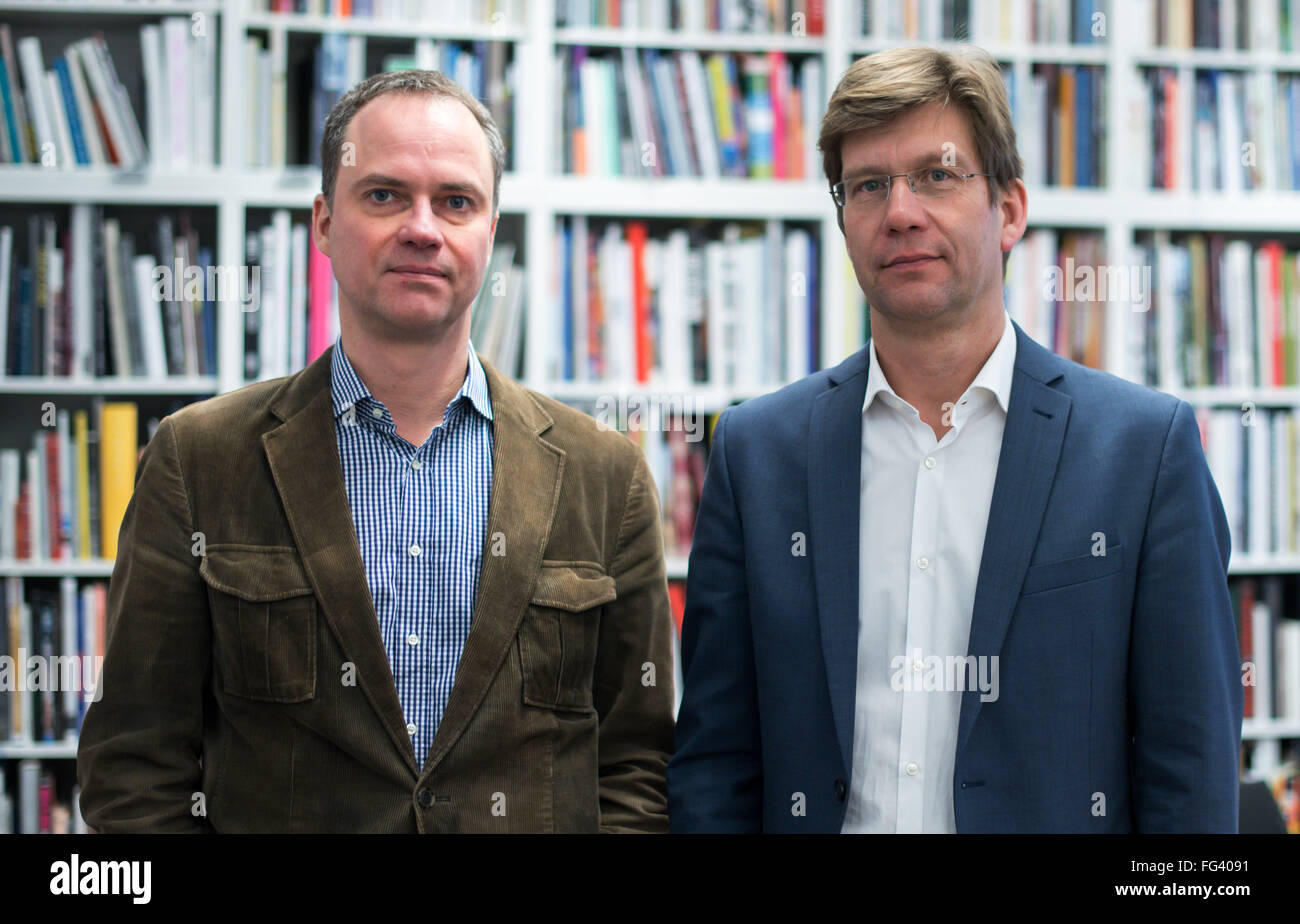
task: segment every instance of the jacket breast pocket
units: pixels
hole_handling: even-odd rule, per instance
[[[543,562],[534,594],[521,623],[517,640],[522,672],[524,704],[554,709],[589,712],[594,709],[592,686],[597,653],[602,606],[617,598],[615,581],[598,565],[586,562]]]
[[[214,650],[220,687],[225,693],[254,700],[282,703],[304,702],[314,697],[316,680],[317,604],[297,551],[291,548],[249,546],[209,545],[199,572],[207,584],[212,620]]]
[[[1028,567],[1021,591],[1021,597],[1067,587],[1103,578],[1121,571],[1123,566],[1123,546],[1117,543],[1106,548],[1104,555],[1085,554],[1060,560],[1041,563]]]

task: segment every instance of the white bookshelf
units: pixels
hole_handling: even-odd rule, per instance
[[[242,266],[250,210],[285,208],[307,211],[320,187],[320,171],[306,166],[273,170],[244,168],[244,38],[250,33],[283,37],[341,32],[383,39],[511,42],[519,77],[514,107],[513,170],[502,179],[501,213],[521,218],[526,277],[525,384],[564,400],[583,402],[603,396],[675,389],[629,382],[573,383],[546,379],[554,320],[552,240],[558,217],[573,215],[668,219],[780,220],[813,225],[820,243],[821,365],[830,366],[862,347],[852,316],[859,308],[834,210],[817,160],[807,180],[589,178],[558,173],[552,157],[560,124],[556,85],[556,50],[565,45],[747,52],[772,50],[821,57],[825,99],[854,57],[904,42],[857,35],[859,0],[825,0],[826,27],[824,36],[713,33],[555,26],[556,0],[516,3],[523,20],[477,23],[401,22],[262,12],[249,0],[166,2],[159,0],[0,0],[0,16],[18,36],[51,30],[91,32],[109,20],[132,27],[170,15],[215,17],[218,40],[217,166],[183,173],[0,166],[0,205],[100,203],[109,205],[206,208],[216,211],[215,259],[223,265]],[[1133,48],[1123,37],[1133,34],[1131,4],[1112,0],[1107,45],[985,45],[995,58],[1009,65],[1023,88],[1037,63],[1096,65],[1106,70],[1107,143],[1104,151],[1106,188],[1029,188],[1030,228],[1093,229],[1102,235],[1108,260],[1124,262],[1137,235],[1154,230],[1300,235],[1300,193],[1267,191],[1237,195],[1128,188],[1127,106],[1143,66],[1236,69],[1264,75],[1275,88],[1277,72],[1300,73],[1300,53]],[[218,375],[184,380],[0,378],[0,395],[207,395],[243,386],[243,322],[239,304],[217,303]],[[1300,408],[1300,389],[1203,388],[1178,393],[1196,406]],[[0,576],[107,578],[111,561],[0,562]],[[1300,556],[1233,557],[1232,574],[1300,574]],[[688,384],[674,390],[693,394],[701,411],[716,412],[753,393],[719,386]],[[1248,722],[1242,738],[1272,745],[1300,735],[1300,723]],[[0,757],[75,757],[75,745],[0,745]],[[686,558],[669,558],[669,578],[685,577]]]

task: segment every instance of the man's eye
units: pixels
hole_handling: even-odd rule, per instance
[[[466,196],[456,195],[448,197],[448,204],[455,210],[468,210],[471,204],[469,199]]]
[[[370,196],[391,196],[392,194],[391,190],[381,189],[375,189],[377,190],[372,190],[367,194]],[[391,200],[385,199],[375,199],[375,201],[381,204]]]
[[[854,191],[857,192],[871,194],[880,191],[883,187],[882,181],[878,178],[866,178],[857,184]]]
[[[946,169],[938,168],[934,168],[929,171],[929,179],[933,182],[942,182],[952,178],[952,175]]]

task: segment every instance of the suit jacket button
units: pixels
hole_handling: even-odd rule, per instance
[[[840,779],[836,779],[833,784],[834,788],[834,796],[835,800],[840,802],[844,801],[846,794],[846,785],[844,780]]]
[[[427,808],[432,805],[434,800],[433,795],[429,789],[420,789],[417,794],[417,800],[420,805]]]

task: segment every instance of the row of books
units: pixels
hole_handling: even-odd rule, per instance
[[[557,164],[564,172],[589,175],[811,178],[820,173],[815,141],[823,105],[823,64],[816,55],[793,60],[777,50],[763,54],[700,54],[694,50],[662,52],[651,49],[589,49],[584,46],[559,46],[556,97],[563,100]]]
[[[1249,577],[1231,581],[1229,587],[1237,623],[1240,652],[1243,665],[1244,718],[1300,720],[1300,619],[1286,616],[1283,580],[1279,575],[1259,578]]]
[[[306,14],[339,18],[371,19],[380,21],[429,23],[436,22],[440,25],[489,25],[499,22],[509,24],[522,22],[523,0],[458,0],[454,3],[448,3],[443,0],[249,0],[250,7],[262,12]]]
[[[1002,73],[1006,83],[1024,166],[1024,180],[1030,186],[1099,187],[1106,184],[1106,142],[1108,130],[1103,114],[1106,110],[1106,72],[1102,67],[1077,65],[1035,64],[1027,85],[1020,86],[1013,69],[1003,66]]]
[[[286,375],[301,368],[321,354],[338,336],[337,287],[328,258],[314,246],[306,220],[294,221],[288,209],[273,210],[269,222],[260,228],[248,227],[245,238],[245,272],[257,277],[254,300],[243,306],[243,373],[248,382]]]
[[[6,794],[5,773],[0,765],[0,834],[85,834],[88,830],[79,810],[80,786],[72,784],[65,797],[60,797],[56,775],[51,766],[33,758],[17,762],[17,798],[12,798]]]
[[[1210,48],[1230,50],[1300,51],[1300,0],[1128,0],[1134,5],[1134,21],[1139,30],[1134,42],[1143,46],[1152,44],[1174,48]]]
[[[556,25],[560,27],[605,27],[661,31],[784,34],[819,36],[825,33],[826,0],[767,0],[763,2],[748,0],[556,0]]]
[[[1137,97],[1132,101],[1130,124],[1133,137],[1131,171],[1133,185],[1161,189],[1219,190],[1231,193],[1261,189],[1300,190],[1300,76],[1278,75],[1270,94],[1270,73],[1204,70],[1182,72],[1173,68],[1145,68]]]
[[[724,224],[720,234],[703,225],[652,232],[644,221],[589,221],[584,215],[559,219],[556,239],[555,314],[549,377],[557,381],[645,383],[686,390],[694,383],[756,391],[805,376],[818,368],[820,305],[818,240],[810,231],[773,220],[759,225]]]
[[[309,95],[310,107],[287,105],[288,67],[287,39],[283,32],[270,31],[270,48],[264,49],[259,37],[245,37],[245,98],[251,103],[246,114],[244,163],[253,166],[279,166],[285,163],[309,163],[320,167],[320,145],[326,117],[341,95],[371,74],[367,64],[367,36],[329,32],[322,34],[314,53]],[[514,102],[518,92],[517,73],[508,43],[495,41],[439,42],[425,37],[415,39],[413,55],[390,55],[381,62],[384,70],[415,68],[440,70],[486,105],[506,142],[507,170],[512,164]],[[308,139],[308,151],[288,151],[288,137]],[[288,120],[295,117],[299,130],[289,133]]]
[[[143,134],[129,95],[118,75],[102,33],[70,44],[47,70],[38,36],[19,38],[16,59],[8,25],[0,25],[0,93],[4,126],[0,126],[0,162],[64,169],[103,166],[179,171],[213,166],[215,159],[216,37],[207,20],[177,16],[139,27],[147,135]]]
[[[1283,387],[1300,385],[1300,251],[1286,249],[1280,240],[1253,242],[1214,234],[1141,233],[1128,263],[1107,261],[1100,233],[1034,229],[1012,250],[1004,290],[1008,311],[1031,337],[1068,358],[1168,392],[1203,386]]]
[[[1233,553],[1240,555],[1295,555],[1300,549],[1300,451],[1297,410],[1293,409],[1271,409],[1247,404],[1245,408],[1216,409],[1200,408],[1198,414],[1207,459],[1222,499],[1232,539]],[[1292,662],[1296,677],[1300,680],[1300,659]],[[1300,720],[1300,711],[1291,716]]]
[[[25,254],[19,250],[14,226],[0,227],[0,352],[7,375],[167,377],[216,374],[216,300],[250,300],[249,277],[232,267],[217,271],[209,245],[202,245],[186,210],[156,216],[151,244],[124,229],[119,218],[105,215],[101,205],[71,204],[68,226],[61,228],[53,213],[28,214]]]
[[[33,434],[32,449],[0,448],[0,561],[62,561],[116,558],[119,527],[132,493],[139,452],[139,415],[136,403],[95,399],[90,411],[57,408],[50,402],[42,411],[41,428]]]
[[[880,39],[931,42],[950,40],[968,40],[982,46],[1028,43],[1058,43],[1097,44],[1106,42],[1105,12],[1108,5],[1101,0],[860,0],[858,24],[862,35]]]
[[[79,585],[75,577],[59,578],[56,588],[10,576],[0,581],[0,662],[6,670],[0,686],[0,742],[30,743],[77,740],[86,710],[96,698],[106,641],[108,584],[100,580]]]
[[[517,378],[523,378],[522,351],[524,339],[525,298],[527,283],[524,268],[515,263],[516,245],[512,242],[499,240],[495,245],[480,291],[471,309],[471,341],[476,352],[484,357],[506,375]]]

